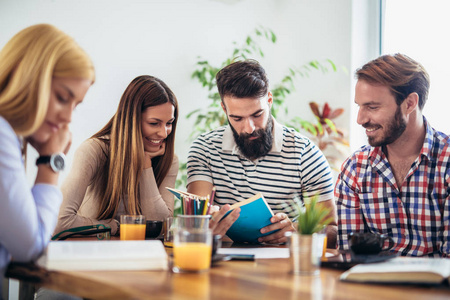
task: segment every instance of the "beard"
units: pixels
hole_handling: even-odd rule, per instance
[[[368,137],[368,141],[371,146],[375,147],[388,145],[394,142],[402,135],[405,130],[407,125],[401,113],[400,107],[398,105],[394,116],[386,126],[386,131],[382,139],[377,141],[375,137]],[[364,128],[371,127],[375,126],[369,123],[363,125]]]
[[[243,155],[250,160],[254,160],[264,156],[269,153],[272,147],[273,141],[273,136],[272,132],[273,126],[273,121],[270,115],[265,128],[256,130],[251,134],[241,133],[243,134],[238,134],[236,130],[233,127],[229,121],[229,123],[233,133],[234,139],[238,147]],[[250,140],[251,137],[257,137],[256,139]]]

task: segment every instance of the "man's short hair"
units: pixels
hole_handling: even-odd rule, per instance
[[[219,71],[216,75],[216,82],[221,99],[223,100],[225,96],[229,96],[239,98],[260,98],[268,94],[268,90],[269,82],[266,76],[265,70],[262,67],[256,60],[245,60],[232,63]]]
[[[368,83],[381,85],[389,87],[396,100],[397,105],[402,104],[409,94],[416,92],[419,96],[419,109],[422,110],[427,100],[430,83],[429,75],[425,69],[421,64],[409,57],[403,54],[398,53],[393,55],[383,55],[369,62],[356,71],[356,79],[368,81]]]

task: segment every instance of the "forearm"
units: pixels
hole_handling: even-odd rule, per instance
[[[57,186],[58,184],[59,173],[54,172],[49,165],[44,164],[40,164],[39,166],[38,164],[38,170],[37,175],[35,180],[35,184],[39,184],[40,183],[53,185]]]
[[[174,196],[164,187],[172,187],[175,185],[176,175],[168,175],[163,181],[160,187],[158,188],[153,172],[153,169],[145,169],[140,182],[140,198],[142,213],[147,219],[156,220],[162,220],[169,216],[173,216],[174,204]]]

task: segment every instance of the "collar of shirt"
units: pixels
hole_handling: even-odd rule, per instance
[[[429,160],[432,152],[434,135],[435,132],[425,117],[424,115],[423,118],[426,129],[426,134],[422,148],[419,157],[422,156],[427,157]],[[385,155],[383,151],[381,146],[377,147],[373,147],[369,154],[369,159],[372,163],[373,166],[377,164],[385,158]]]
[[[226,152],[230,152],[234,155],[236,154],[240,154],[240,150],[235,141],[231,127],[227,125],[223,134],[222,150]],[[269,152],[281,153],[282,148],[283,134],[283,126],[280,124],[272,117],[273,123],[273,130],[274,138],[271,151]]]

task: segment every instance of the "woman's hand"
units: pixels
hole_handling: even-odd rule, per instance
[[[72,134],[69,129],[69,127],[66,123],[66,125],[62,126],[58,131],[51,135],[51,136],[46,142],[42,143],[37,142],[31,137],[26,139],[29,144],[36,149],[40,156],[53,154],[62,152],[66,155],[69,150],[72,142]]]
[[[165,151],[165,143],[163,143],[163,144],[159,150],[155,152],[144,152],[145,156],[145,159],[144,168],[147,169],[152,167],[152,162],[151,160],[152,158],[164,155]]]

